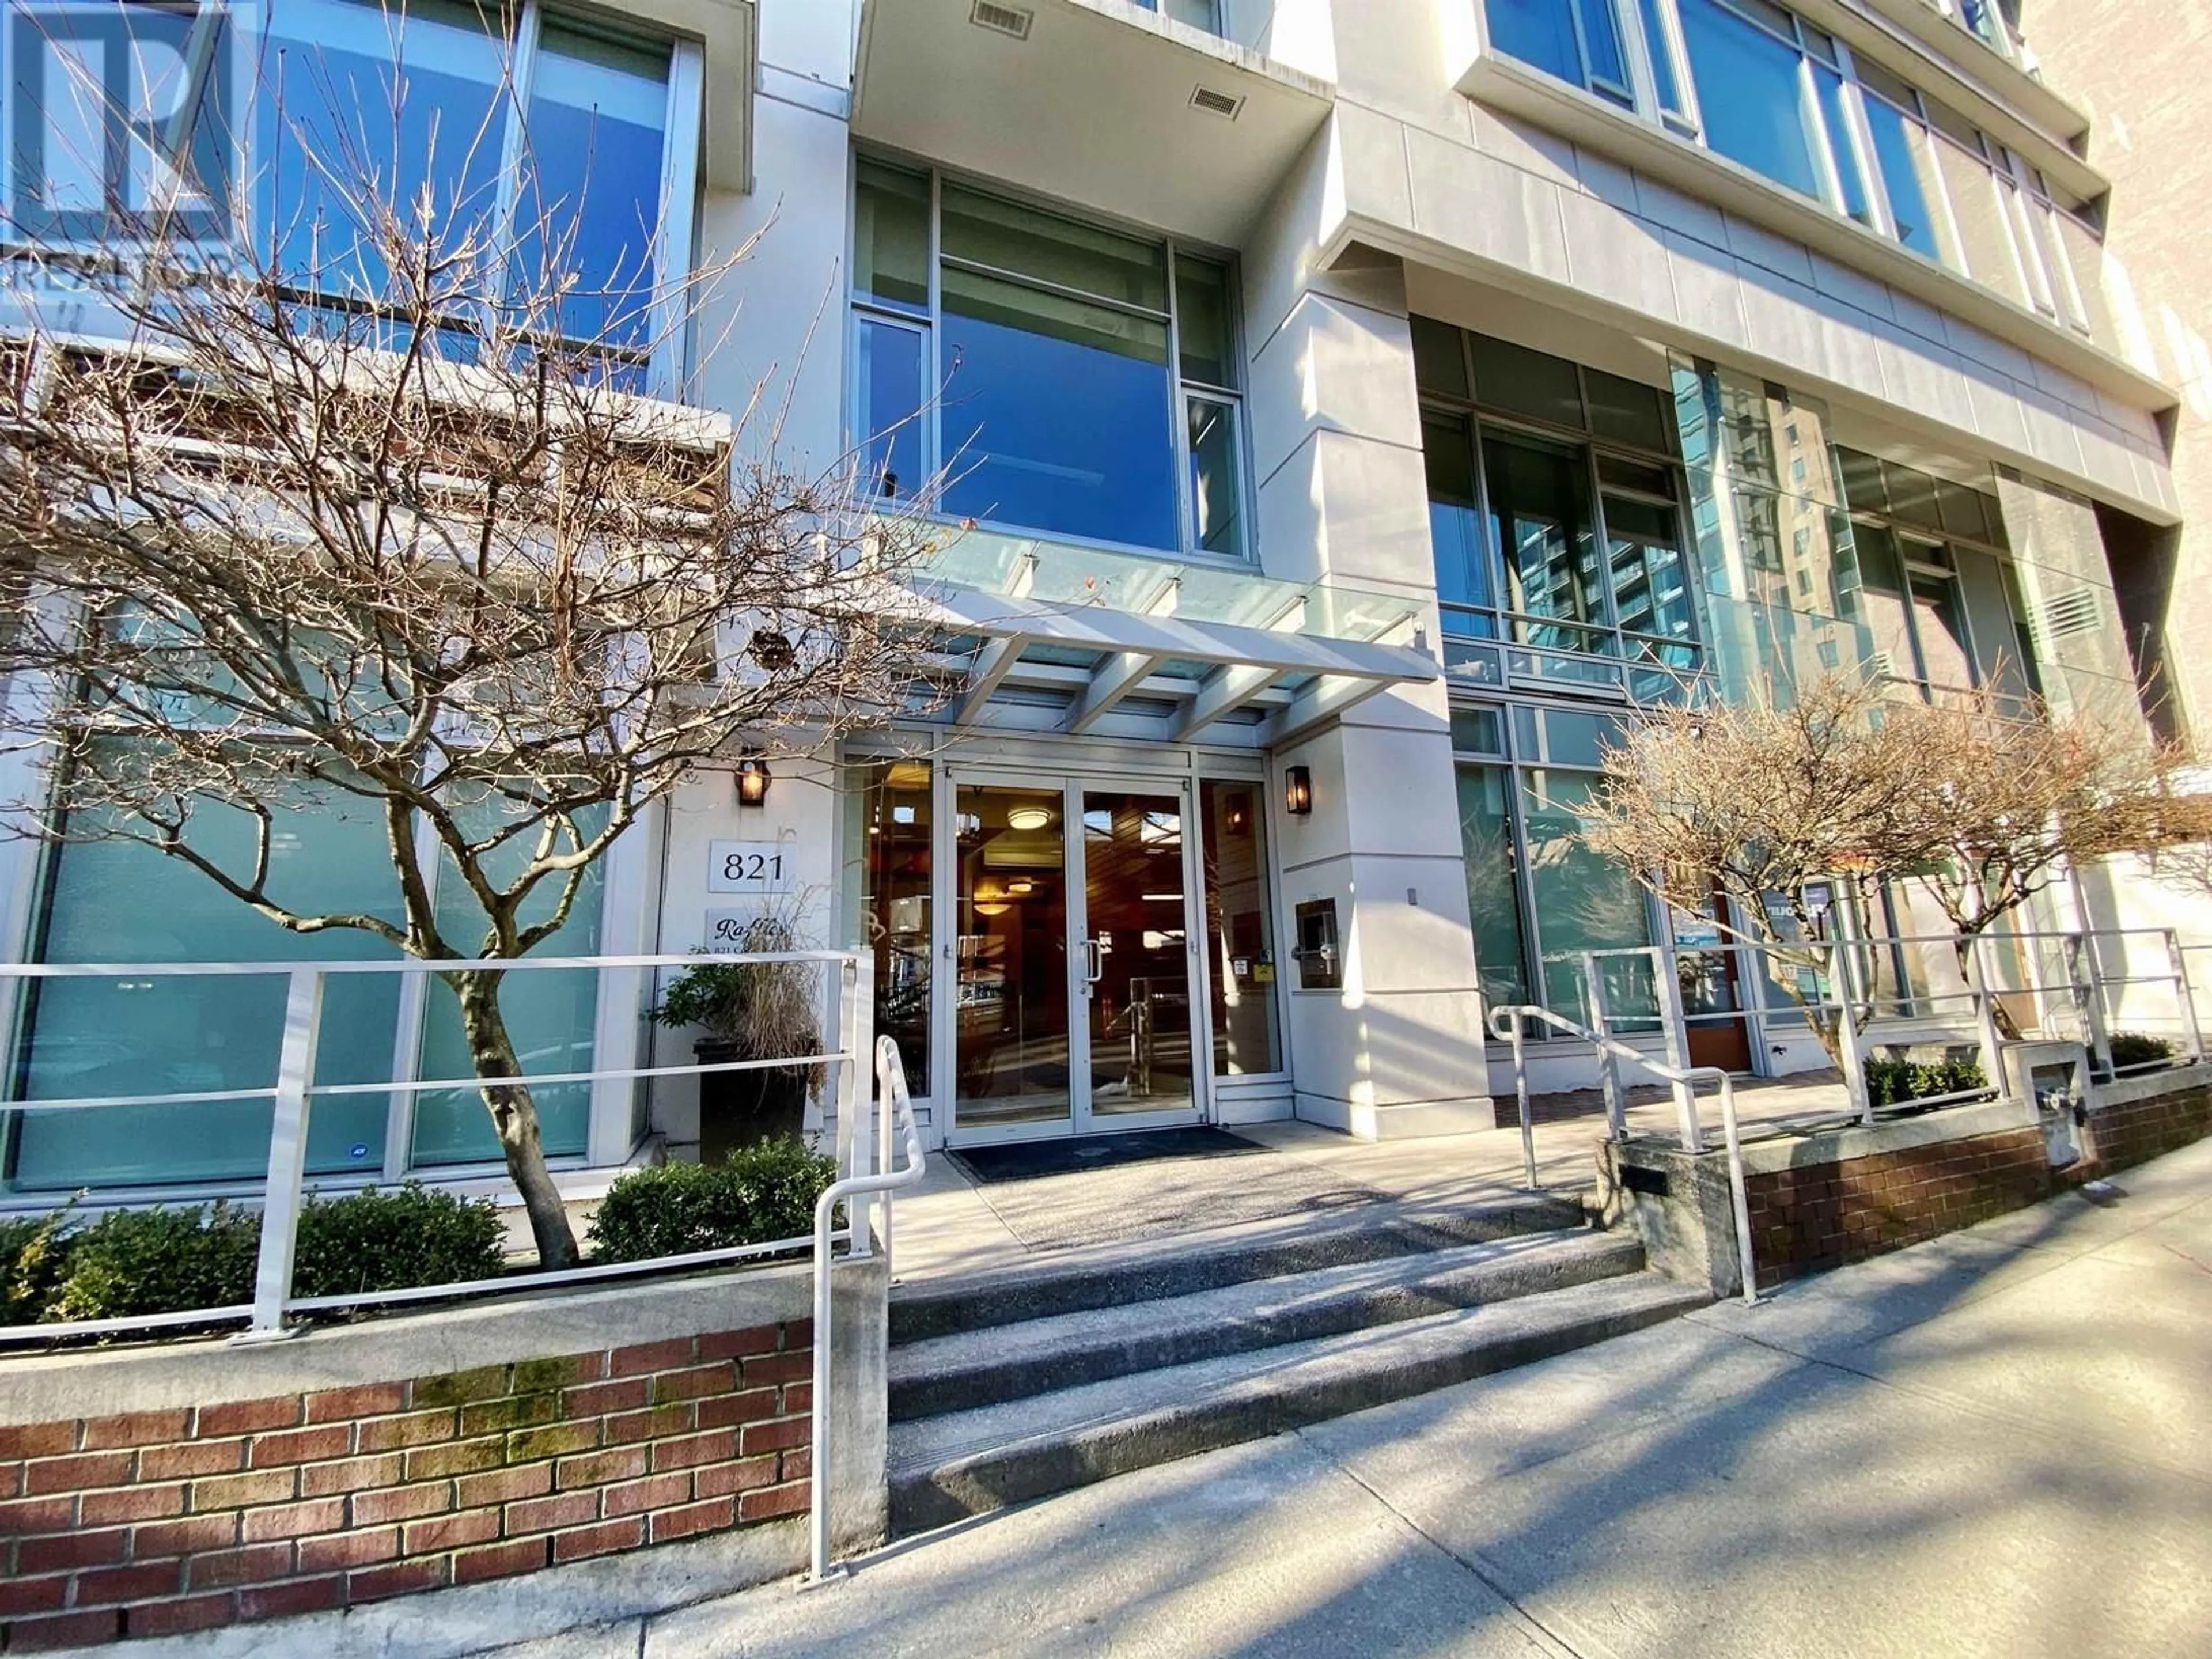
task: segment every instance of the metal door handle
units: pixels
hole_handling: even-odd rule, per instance
[[[1086,938],[1083,942],[1086,957],[1086,985],[1095,985],[1103,976],[1103,953],[1102,946],[1097,939]]]

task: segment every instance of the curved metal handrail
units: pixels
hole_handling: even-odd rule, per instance
[[[903,1140],[904,1165],[898,1170],[847,1177],[830,1185],[817,1201],[814,1222],[811,1502],[811,1581],[820,1583],[830,1572],[830,1433],[833,1218],[837,1204],[855,1198],[891,1192],[919,1183],[927,1172],[927,1160],[906,1081],[902,1060],[896,1042],[886,1035],[876,1041],[877,1111],[881,1115],[880,1160],[887,1164],[895,1131]],[[849,1231],[851,1255],[867,1254],[864,1224],[856,1217]],[[890,1200],[886,1195],[882,1237],[886,1268],[890,1265]]]
[[[1537,1186],[1530,1103],[1525,1064],[1523,1019],[1533,1019],[1589,1042],[1614,1060],[1625,1059],[1667,1082],[1686,1085],[1679,1096],[1684,1150],[1694,1154],[1704,1151],[1696,1109],[1695,1083],[1709,1079],[1717,1082],[1743,1297],[1747,1305],[1758,1301],[1747,1197],[1732,1075],[1717,1066],[1677,1066],[1656,1060],[1616,1038],[1585,1027],[1541,1006],[1522,1004],[1494,1007],[1488,1015],[1491,1035],[1509,1043],[1513,1059],[1527,1183],[1533,1189]],[[1616,1142],[1625,1137],[1626,1125],[1614,1074],[1607,1071],[1608,1128]]]

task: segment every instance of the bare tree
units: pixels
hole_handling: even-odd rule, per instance
[[[1925,888],[1954,929],[1960,966],[1967,969],[1974,939],[2060,877],[2069,864],[2160,844],[2181,825],[2169,779],[2174,757],[2154,750],[2145,736],[2078,718],[2053,718],[1983,690],[1923,702],[1867,678],[1837,674],[1800,689],[1793,701],[1671,707],[1655,712],[1607,755],[1603,819],[1585,839],[1634,870],[1663,901],[1692,910],[1707,906],[1717,888],[1732,902],[1735,917],[1721,924],[1807,978],[1830,973],[1837,955],[1813,896],[1825,893],[1863,915],[1881,883],[1911,881]],[[1838,1016],[1808,1005],[1808,1021],[1832,1057],[1841,1058]],[[1863,1018],[1875,976],[1869,963],[1852,978]],[[1820,1001],[1792,979],[1787,988],[1802,1006]]]
[[[2148,732],[2081,716],[2046,718],[2021,708],[2015,701],[1984,689],[1929,703],[1896,702],[1884,717],[1911,757],[1918,786],[1908,797],[1899,838],[1925,844],[1929,858],[1909,872],[1953,927],[1959,966],[1966,974],[1977,939],[2075,866],[2115,854],[2154,849],[2188,832],[2191,810],[2172,785],[2184,757],[2149,743]],[[2002,1031],[2016,1038],[2019,1030],[2001,1003],[1992,1006]]]
[[[171,219],[135,223],[112,246],[18,266],[21,326],[0,343],[0,562],[27,575],[26,612],[0,646],[0,666],[29,693],[40,796],[8,805],[18,834],[136,842],[191,867],[269,921],[301,935],[354,929],[428,961],[522,957],[559,931],[605,853],[695,769],[744,754],[823,753],[844,732],[932,697],[921,602],[906,580],[931,548],[926,524],[859,489],[852,464],[811,474],[784,465],[763,388],[737,419],[626,391],[748,250],[695,270],[607,270],[605,249],[581,247],[574,203],[537,191],[523,151],[506,222],[315,137],[304,122],[290,136],[321,188],[267,234],[209,245]],[[578,1249],[542,1152],[538,1110],[501,1008],[504,969],[445,971],[489,1116],[546,1266],[572,1264]],[[348,806],[380,822],[391,877],[388,904],[331,911],[271,889],[271,842],[286,817]],[[252,854],[225,859],[194,832],[230,808],[250,817]],[[42,322],[62,289],[102,319],[97,344]],[[460,927],[435,903],[425,872],[441,860],[482,918]],[[251,223],[257,192],[239,190],[232,218]],[[484,132],[438,140],[500,150]]]
[[[1692,913],[1714,908],[1723,933],[1755,946],[1788,972],[1778,976],[1831,1059],[1842,1059],[1841,1010],[1829,1005],[1844,988],[1831,983],[1836,953],[1826,935],[1838,904],[1863,905],[1882,878],[1912,867],[1923,850],[1891,839],[1916,787],[1909,756],[1891,726],[1875,717],[1885,701],[1879,683],[1838,674],[1803,687],[1790,702],[1764,698],[1733,704],[1683,702],[1650,709],[1604,757],[1606,775],[1583,839],[1631,871],[1666,904]],[[1714,907],[1717,891],[1730,903]]]

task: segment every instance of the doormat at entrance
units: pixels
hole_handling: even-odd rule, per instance
[[[1269,1149],[1217,1127],[1199,1126],[1155,1130],[1135,1131],[961,1149],[949,1154],[979,1185],[1089,1171],[1154,1159],[1255,1154]]]

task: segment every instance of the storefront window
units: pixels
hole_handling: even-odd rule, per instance
[[[929,1094],[932,940],[931,887],[932,860],[931,769],[927,761],[907,759],[878,763],[868,769],[858,808],[866,844],[858,854],[863,884],[858,914],[861,920],[861,945],[874,952],[876,980],[876,1031],[897,1042],[909,1094],[920,1097]]]
[[[1204,836],[1205,908],[1211,980],[1210,1010],[1214,1075],[1225,1077],[1276,1073],[1282,1069],[1277,1022],[1278,967],[1269,892],[1262,787],[1255,782],[1206,780],[1200,786]]]

